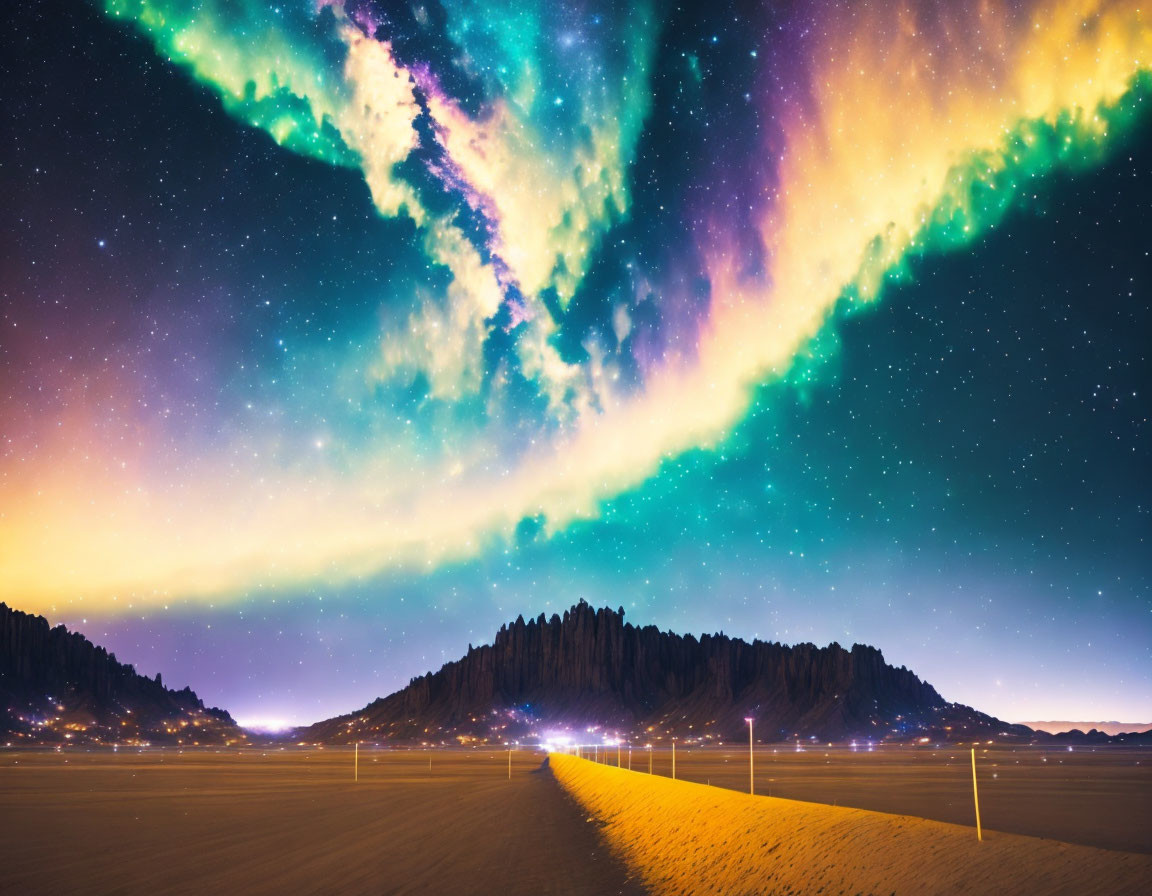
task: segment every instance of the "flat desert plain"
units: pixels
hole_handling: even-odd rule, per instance
[[[1083,846],[987,830],[981,843],[972,828],[912,817],[761,796],[602,765],[565,755],[550,756],[550,768],[561,783],[602,826],[603,835],[654,896],[694,896],[705,893],[744,896],[778,894],[950,896],[960,893],[988,896],[1081,896],[1085,894],[1146,896],[1152,879],[1152,856]]]
[[[558,783],[540,751],[514,751],[510,778],[506,750],[421,750],[361,747],[356,782],[351,748],[290,748],[0,751],[0,893],[389,893],[604,894],[644,892],[642,864],[611,843],[605,816],[580,806]],[[985,831],[1015,833],[1134,853],[1152,853],[1152,752],[1106,749],[1051,750],[991,748],[977,752]],[[757,747],[756,793],[972,825],[971,765],[967,748],[889,747],[867,750]],[[747,748],[677,750],[677,778],[737,791],[748,789]],[[676,808],[682,790],[648,789],[646,797],[659,818]],[[671,752],[658,749],[651,758],[656,778],[671,774]],[[647,752],[634,747],[631,759],[636,787],[647,770]],[[780,800],[762,800],[747,811],[768,813]],[[857,840],[875,823],[864,818]],[[615,766],[616,750],[599,756]],[[975,841],[974,828],[959,833]]]
[[[1152,750],[1109,747],[984,746],[977,747],[977,775],[982,821],[985,828],[1108,849],[1152,854]],[[962,825],[975,825],[970,747],[885,745],[872,748],[763,746],[757,745],[754,760],[756,794],[913,816]],[[676,778],[745,792],[749,789],[748,742],[723,748],[676,749]],[[671,750],[653,750],[653,773],[671,775]],[[646,750],[633,748],[632,769],[648,771]],[[605,759],[615,766],[615,748],[610,748]]]
[[[630,894],[642,892],[602,842],[595,827],[541,765],[544,757],[537,751],[514,753],[509,780],[507,751],[359,751],[359,782],[353,782],[353,750],[249,749],[216,752],[203,750],[0,751],[0,893],[5,894],[364,894]]]
[[[985,828],[1115,850],[1152,853],[1152,751],[1110,746],[1086,747],[986,746],[976,747],[976,763],[981,815]],[[972,764],[968,746],[888,745],[853,750],[849,747],[756,746],[754,769],[757,794],[905,815],[976,827],[976,812],[972,802]],[[748,792],[748,747],[676,749],[676,779]],[[672,775],[672,751],[654,750],[652,766],[654,774]],[[633,749],[632,768],[647,772],[647,751]],[[615,747],[604,758],[615,766]]]

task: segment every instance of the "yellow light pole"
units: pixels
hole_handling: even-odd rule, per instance
[[[672,740],[672,774],[671,776],[674,781],[676,778],[676,746],[675,737]]]
[[[978,841],[982,841],[982,832],[979,809],[976,772],[975,750],[973,746],[971,753],[974,800]]]
[[[648,762],[648,772],[651,776],[653,770],[652,761],[652,744],[647,744],[646,748],[648,752],[649,759]]]
[[[628,770],[632,770],[632,746],[630,743],[628,753]]]
[[[749,724],[749,759],[750,781],[750,795],[754,795],[754,759],[753,736],[753,717],[746,717],[745,721]]]
[[[621,745],[619,741],[617,741],[617,764],[618,768],[622,767],[621,758]]]

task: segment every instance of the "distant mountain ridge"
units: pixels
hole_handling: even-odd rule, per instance
[[[131,665],[122,664],[111,654],[61,625],[52,628],[44,617],[20,612],[0,602],[0,738],[9,743],[91,743],[124,744],[159,743],[183,744],[236,742],[246,738],[226,711],[207,707],[191,689],[171,690],[164,686],[158,674],[155,679],[139,675]]]
[[[1038,731],[1042,731],[1054,734],[1070,733],[1074,731],[1086,732],[1094,730],[1113,736],[1125,734],[1142,734],[1152,731],[1152,723],[1135,723],[1112,721],[1028,721],[1019,723]]]
[[[1056,736],[998,720],[964,705],[949,703],[907,669],[890,666],[875,647],[746,642],[723,635],[683,636],[624,623],[624,610],[594,609],[582,601],[563,614],[503,625],[491,645],[468,649],[467,655],[356,712],[291,731],[292,740],[338,744],[356,741],[454,743],[542,740],[556,730],[596,739],[610,733],[637,743],[678,737],[683,742],[713,743],[747,736],[745,717],[753,717],[759,742],[794,740],[957,741],[981,739],[1049,744],[1152,745],[1152,732],[1114,735],[1098,730],[1074,730]],[[0,603],[0,744],[234,744],[252,740],[223,709],[207,708],[192,689],[170,690],[157,678],[145,677],[81,635]]]
[[[492,645],[471,648],[462,659],[415,679],[400,691],[372,702],[362,710],[297,730],[298,739],[311,742],[347,743],[354,740],[443,742],[526,738],[560,726],[576,732],[593,727],[634,739],[677,737],[708,742],[747,736],[745,717],[753,717],[758,739],[770,742],[812,737],[820,740],[929,738],[956,740],[994,735],[1001,739],[1030,740],[1035,733],[946,700],[909,670],[888,665],[879,650],[865,645],[820,647],[739,640],[723,635],[683,636],[624,623],[624,610],[594,609],[583,601],[561,615],[516,621],[499,629]]]

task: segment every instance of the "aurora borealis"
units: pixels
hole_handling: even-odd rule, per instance
[[[1137,2],[692,4],[563,2],[106,2],[6,12],[3,298],[0,340],[0,581],[8,604],[66,622],[130,660],[247,717],[311,719],[360,705],[485,639],[508,617],[560,609],[582,596],[668,628],[778,639],[873,643],[954,698],[1007,718],[1152,716],[1148,386],[1152,24]]]

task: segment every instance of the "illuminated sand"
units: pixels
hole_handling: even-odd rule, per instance
[[[996,893],[1143,893],[1152,881],[1152,857],[987,831],[983,843],[977,842],[974,829],[915,818],[744,794],[595,763],[565,755],[552,755],[550,762],[554,775],[602,825],[611,846],[639,875],[651,892],[662,895],[702,893],[751,894],[764,893]]]
[[[539,752],[516,753],[511,781],[507,776],[507,753],[442,751],[430,754],[360,750],[360,783],[354,784],[351,750],[175,752],[175,751],[73,753],[0,751],[0,894],[310,893],[603,894],[640,892],[583,815],[541,766]]]
[[[1117,747],[1076,747],[982,746],[977,751],[983,824],[997,831],[1054,839],[1101,848],[1152,854],[1152,750]],[[806,746],[800,753],[790,746],[756,746],[756,793],[787,798],[919,817],[962,825],[974,825],[969,752],[966,747],[883,745],[873,750]],[[680,747],[677,752],[677,778],[748,792],[748,750],[745,744],[705,749]],[[665,748],[654,750],[653,769],[657,775],[671,775],[671,752]],[[633,750],[633,768],[647,771],[646,751]]]

